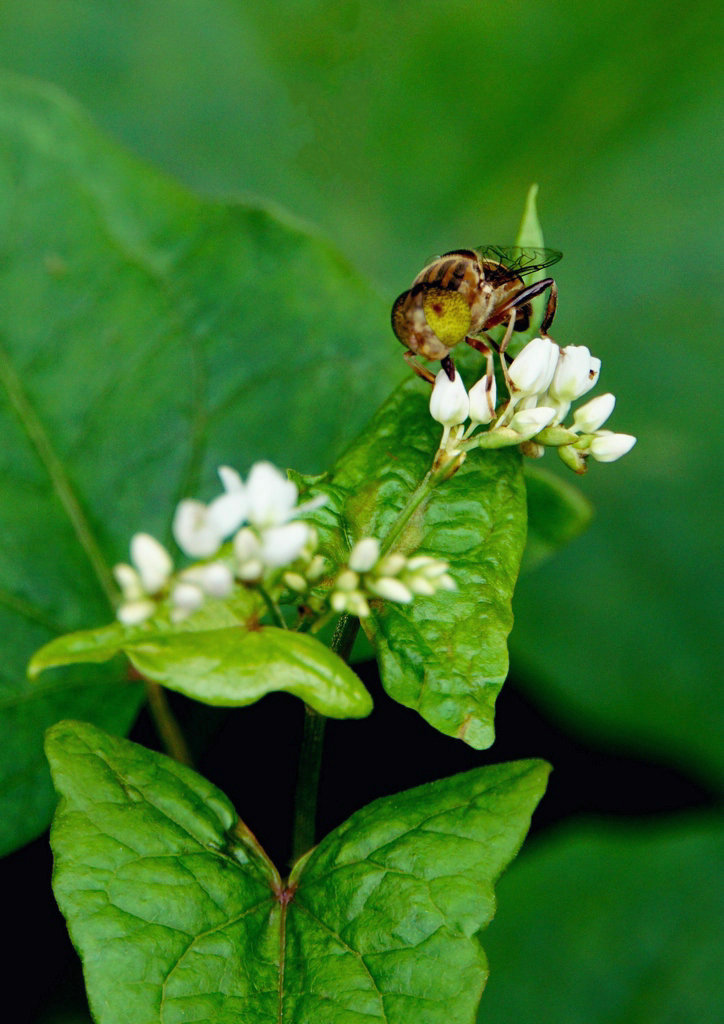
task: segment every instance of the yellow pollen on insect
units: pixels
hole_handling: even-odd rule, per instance
[[[464,339],[469,330],[471,322],[471,313],[467,302],[460,292],[431,288],[425,296],[423,303],[423,309],[428,324],[442,343],[449,347],[453,347]]]

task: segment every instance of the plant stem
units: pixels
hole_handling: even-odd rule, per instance
[[[184,737],[168,703],[165,693],[159,684],[145,679],[145,685],[148,701],[149,709],[159,735],[168,754],[180,763],[192,766],[191,756]]]
[[[315,844],[318,790],[322,758],[326,718],[305,704],[304,730],[300,754],[295,801],[295,809],[292,856],[294,863]],[[341,616],[332,639],[331,648],[343,661],[348,661],[359,626],[359,618],[345,614]]]

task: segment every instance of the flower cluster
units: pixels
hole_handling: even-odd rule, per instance
[[[450,457],[475,446],[497,447],[536,440],[557,447],[563,460],[578,472],[585,470],[585,460],[589,455],[601,462],[615,461],[630,450],[636,442],[636,437],[600,429],[613,411],[615,399],[611,393],[598,396],[574,412],[572,426],[538,436],[548,428],[558,427],[569,413],[572,402],[589,392],[598,381],[602,362],[584,346],[560,347],[548,337],[538,337],[529,342],[507,368],[503,355],[501,361],[509,398],[496,410],[497,390],[491,362],[487,374],[467,392],[458,373],[452,382],[443,370],[437,375],[430,401],[430,413],[444,428],[441,447]],[[490,425],[487,434],[468,440],[479,425]],[[538,444],[523,448],[529,454],[543,454]],[[466,430],[464,424],[469,418],[470,422]]]
[[[224,465],[218,469],[224,492],[208,504],[192,499],[183,499],[176,508],[172,528],[174,537],[181,551],[189,557],[207,561],[175,573],[171,554],[149,534],[136,534],[131,541],[131,564],[116,565],[114,574],[121,590],[122,600],[117,612],[118,620],[127,625],[137,625],[153,615],[160,601],[169,598],[175,622],[184,618],[201,607],[207,597],[229,597],[236,580],[246,583],[258,583],[271,573],[297,563],[313,575],[321,573],[322,559],[316,555],[316,530],[298,517],[324,504],[324,496],[299,506],[297,486],[269,462],[259,462],[253,466],[245,483],[236,471]],[[230,538],[231,547],[223,547]]]
[[[352,549],[347,566],[337,576],[330,597],[331,608],[337,612],[348,612],[362,618],[371,615],[368,599],[376,597],[399,603],[410,603],[416,595],[430,596],[440,589],[453,591],[457,589],[454,581],[448,573],[448,563],[430,556],[418,555],[407,557],[397,552],[381,555],[380,541],[373,537],[366,537],[358,541]]]
[[[456,590],[446,562],[425,555],[405,556],[395,551],[382,556],[380,541],[368,536],[354,545],[347,564],[338,571],[331,588],[321,592],[314,589],[324,575],[333,576],[323,556],[317,552],[317,530],[299,517],[325,504],[323,496],[299,505],[297,487],[269,462],[257,462],[252,468],[245,483],[235,470],[223,465],[218,471],[224,491],[208,504],[188,498],[180,502],[173,517],[172,534],[183,553],[200,562],[175,572],[172,556],[160,542],[145,532],[133,536],[130,547],[130,564],[115,565],[114,574],[123,595],[116,616],[126,626],[138,625],[153,616],[162,602],[169,602],[172,621],[179,622],[199,609],[208,597],[228,598],[236,584],[262,587],[276,600],[286,590],[303,598],[303,603],[321,615],[346,612],[362,617],[370,615],[369,599],[376,597],[407,604],[417,595],[429,596],[440,589]]]

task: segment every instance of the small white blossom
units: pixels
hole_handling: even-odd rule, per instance
[[[221,598],[229,596],[233,589],[233,573],[225,562],[216,561],[200,568],[200,583],[205,593],[212,597]]]
[[[373,537],[367,537],[358,541],[352,549],[348,562],[349,568],[357,572],[366,572],[372,569],[380,557],[380,541]]]
[[[263,575],[264,565],[261,559],[261,542],[256,532],[247,526],[238,531],[233,540],[233,550],[236,563],[236,574],[242,580],[247,582],[258,579]]]
[[[631,435],[606,431],[601,431],[592,439],[590,447],[590,453],[595,460],[601,462],[613,462],[629,452],[636,442],[636,437]]]
[[[118,607],[116,614],[118,619],[123,625],[130,626],[137,625],[144,621],[153,615],[156,609],[155,602],[150,599],[143,599],[135,601],[125,602]]]
[[[469,416],[472,423],[477,424],[486,424],[491,422],[495,411],[497,396],[497,387],[495,378],[492,374],[489,378],[485,376],[474,384],[469,393]]]
[[[543,393],[548,389],[555,371],[559,355],[559,347],[551,339],[539,337],[530,341],[515,358],[508,369],[508,376],[513,386],[514,390],[522,395],[534,395]]]
[[[573,429],[578,432],[589,433],[597,431],[610,416],[613,411],[616,402],[614,394],[607,393],[596,397],[574,411],[573,420]]]
[[[543,406],[533,409],[527,409],[516,413],[510,423],[510,429],[520,435],[523,440],[530,439],[551,423],[555,415],[555,408]]]
[[[295,484],[291,481],[271,463],[262,461],[253,465],[248,477],[246,486],[249,504],[248,519],[250,523],[260,529],[281,525],[293,517],[298,495],[298,490]]]
[[[242,524],[247,517],[248,501],[245,491],[234,491],[225,493],[214,499],[207,507],[207,520],[210,526],[216,530],[222,541],[233,534]]]
[[[455,426],[464,422],[468,416],[469,406],[469,401],[467,393],[459,373],[455,372],[455,379],[451,381],[444,370],[440,370],[436,376],[429,404],[430,413],[436,421],[447,427]]]
[[[377,579],[368,581],[368,589],[374,594],[378,596],[397,603],[408,603],[412,601],[413,595],[410,589],[398,579],[384,576]]]
[[[567,346],[561,350],[553,377],[548,389],[550,396],[557,402],[571,402],[588,392],[596,384],[600,371],[601,363],[600,359],[591,356],[590,350],[585,346]]]
[[[171,600],[173,605],[189,614],[201,607],[204,601],[204,595],[203,591],[200,587],[193,583],[185,581],[179,581],[173,588],[171,595]]]
[[[139,573],[131,566],[125,563],[121,563],[114,566],[113,573],[118,583],[125,601],[132,602],[142,599],[146,596]]]
[[[201,558],[208,557],[216,553],[224,540],[217,525],[210,520],[207,505],[194,499],[184,499],[177,505],[172,525],[172,532],[178,545],[184,553],[193,558]]]
[[[377,568],[377,574],[383,576],[396,576],[407,566],[407,560],[405,556],[398,552],[392,552],[385,556],[383,560]]]
[[[223,465],[217,468],[217,472],[220,478],[226,493],[239,493],[245,491],[245,487],[239,473],[231,467]]]
[[[150,535],[145,533],[137,533],[132,537],[130,547],[131,559],[138,571],[143,587],[147,594],[155,594],[165,586],[173,570],[173,563],[171,557],[164,547],[154,538]]]
[[[308,533],[309,529],[306,523],[294,520],[283,525],[271,527],[261,532],[261,559],[268,568],[280,568],[297,560],[308,541]]]

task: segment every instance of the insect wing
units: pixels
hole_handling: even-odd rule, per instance
[[[522,277],[550,266],[561,260],[563,254],[557,250],[546,248],[524,247],[505,247],[493,245],[487,245],[474,250],[483,263],[492,263],[504,267],[517,276]]]

